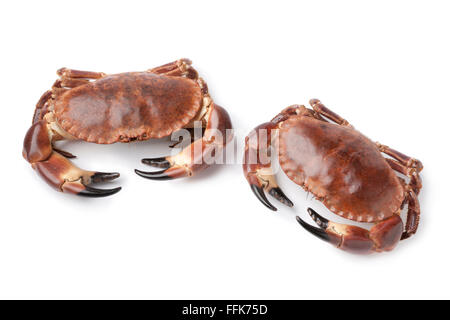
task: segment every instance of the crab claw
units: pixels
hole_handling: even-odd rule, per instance
[[[186,170],[182,167],[178,167],[174,166],[164,170],[149,172],[143,171],[135,169],[135,173],[142,177],[149,179],[156,180],[169,180],[181,177],[187,176]]]
[[[110,189],[100,189],[92,187],[90,184],[110,181],[119,177],[120,173],[95,172],[82,170],[73,165],[70,161],[58,153],[53,152],[47,160],[38,162],[32,164],[33,167],[44,180],[50,185],[59,191],[76,194],[81,196],[92,197],[105,197],[116,193],[122,189],[118,187]]]
[[[115,194],[121,190],[121,187],[118,187],[110,189],[100,189],[92,187],[85,185],[85,189],[77,194],[81,196],[92,197],[103,197]],[[119,173],[95,172],[90,178],[91,183],[98,183],[110,181],[116,179],[121,175]]]
[[[189,167],[186,162],[183,158],[183,152],[173,157],[169,157],[151,158],[141,159],[142,163],[161,168],[165,169],[158,171],[151,171],[151,172],[135,169],[135,173],[142,177],[149,179],[156,180],[169,180],[182,177],[190,176],[191,174]]]
[[[279,186],[275,186],[271,183],[266,183],[257,177],[253,176],[253,178],[251,173],[247,175],[247,176],[251,189],[260,202],[268,208],[273,211],[277,211],[277,208],[270,203],[264,192],[265,189],[269,195],[276,199],[285,205],[289,207],[293,207],[293,203],[283,192]]]
[[[293,203],[292,202],[284,193],[281,189],[279,186],[275,187],[269,188],[269,191],[268,191],[270,195],[282,203],[289,207],[293,207]]]
[[[330,238],[328,234],[322,229],[312,226],[304,221],[304,220],[297,216],[296,218],[299,224],[308,231],[312,234],[321,239],[327,242],[331,241],[330,240]]]
[[[121,187],[110,189],[97,189],[89,185],[96,183],[110,181],[119,177],[119,173],[98,172],[83,170],[75,166],[67,157],[68,153],[53,149],[51,141],[49,137],[49,127],[44,119],[33,124],[27,133],[24,141],[23,156],[47,183],[58,191],[91,197],[102,197],[114,194],[121,190]]]
[[[177,154],[172,156],[153,158],[148,158],[142,159],[142,163],[165,169],[160,171],[150,172],[135,170],[136,174],[142,177],[155,180],[168,180],[183,177],[193,176],[197,172],[206,168],[215,163],[215,160],[220,157],[227,143],[231,141],[232,137],[231,131],[232,127],[230,118],[226,110],[216,104],[212,103],[206,116],[208,120],[205,130],[201,139],[196,140]]]
[[[85,186],[85,189],[79,192],[78,193],[77,195],[89,197],[103,197],[115,194],[121,190],[121,187],[119,187],[111,189],[99,189],[87,186]]]
[[[92,183],[106,182],[109,181],[113,180],[121,176],[120,175],[120,174],[116,172],[111,173],[105,172],[95,172],[90,178]]]
[[[292,208],[293,204],[292,201],[287,197],[277,183],[276,178],[272,170],[269,153],[267,151],[271,145],[272,136],[272,130],[276,128],[275,124],[271,123],[264,123],[255,128],[245,139],[245,149],[243,165],[243,172],[252,190],[256,196],[265,206],[274,211],[278,210],[267,200],[264,191],[268,191],[268,194],[287,206]]]
[[[172,179],[164,172],[167,170],[164,170],[152,172],[140,171],[142,170],[135,169],[135,173],[142,177],[149,179],[156,180],[168,180]]]
[[[251,188],[253,192],[260,201],[268,208],[273,211],[277,211],[277,208],[275,207],[270,203],[265,195],[263,188],[255,184],[251,184]]]
[[[296,218],[300,225],[317,237],[325,241],[330,243],[340,249],[350,252],[360,254],[366,254],[376,252],[390,251],[396,246],[400,239],[403,231],[403,223],[401,219],[398,215],[394,215],[377,223],[369,230],[354,226],[332,222],[320,215],[310,208],[306,209],[319,228],[311,226],[299,217]]]
[[[169,168],[171,165],[169,161],[164,157],[160,157],[156,158],[145,158],[140,161],[143,163],[152,166],[160,168]],[[139,171],[138,169],[137,171]]]

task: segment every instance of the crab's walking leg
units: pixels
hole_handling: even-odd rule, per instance
[[[310,225],[297,216],[297,221],[308,231],[323,240],[330,243],[340,249],[359,254],[366,254],[374,252],[392,251],[400,240],[403,232],[403,223],[399,215],[396,214],[382,221],[377,223],[369,230],[354,226],[336,223],[325,218],[309,207],[308,212],[313,220],[316,222],[319,228]]]
[[[57,73],[61,78],[63,81],[67,79],[98,79],[102,78],[106,76],[106,74],[102,72],[97,72],[87,71],[77,70],[65,68],[62,68],[57,71]]]
[[[244,174],[253,192],[260,201],[268,208],[274,211],[278,210],[268,200],[265,195],[264,190],[272,196],[287,206],[292,207],[293,203],[287,197],[278,185],[271,166],[271,148],[273,140],[277,137],[278,123],[285,120],[293,112],[295,113],[297,106],[293,106],[284,110],[270,122],[262,124],[255,128],[245,139],[245,146],[243,168]]]
[[[317,99],[311,99],[309,102],[313,109],[321,115],[327,118],[340,125],[352,127],[347,120],[346,120],[331,110],[321,103],[321,101]]]
[[[177,76],[186,77],[192,79],[198,79],[198,72],[191,66],[192,62],[188,59],[181,59],[149,70],[148,72],[159,74],[163,74],[169,76]]]
[[[106,74],[102,72],[97,72],[77,70],[65,68],[60,68],[62,69],[57,70],[57,74],[59,75],[60,79],[56,80],[52,87],[52,91],[54,95],[58,95],[68,90],[68,89],[77,87],[88,83],[92,80],[96,80],[102,78],[106,76]]]
[[[409,183],[405,185],[406,199],[407,205],[408,203],[407,219],[404,232],[402,236],[402,240],[406,239],[410,237],[415,234],[418,228],[420,220],[420,205],[418,199],[418,195],[422,186],[422,182],[417,169],[415,168],[407,167],[395,160],[387,158],[387,161],[393,169],[403,174],[409,178]]]
[[[24,157],[47,183],[58,191],[92,197],[101,197],[113,194],[119,191],[120,187],[112,189],[99,189],[91,187],[90,184],[98,182],[109,181],[119,177],[119,173],[107,173],[82,170],[74,165],[65,157],[61,154],[55,151],[52,146],[52,141],[54,137],[58,136],[58,133],[53,131],[50,124],[45,119],[36,122],[31,126],[26,135],[24,140],[23,153]]]
[[[156,180],[167,180],[182,177],[192,176],[197,172],[212,165],[218,157],[222,155],[222,152],[228,142],[232,140],[233,136],[231,131],[232,127],[230,117],[225,109],[211,102],[210,108],[205,116],[207,120],[205,130],[202,138],[196,140],[190,145],[184,148],[178,155],[159,158],[149,158],[141,160],[143,163],[164,168],[164,170],[153,172],[148,172],[137,170],[134,171],[139,175],[146,178]]]
[[[53,94],[52,90],[48,90],[42,95],[37,104],[35,110],[33,117],[32,124],[43,119],[44,115],[48,112],[48,103],[51,99]]]
[[[409,184],[414,190],[417,195],[419,194],[422,186],[421,181],[419,174],[423,169],[423,165],[421,161],[403,154],[397,151],[379,143],[376,143],[380,151],[390,156],[396,160],[387,158],[386,159],[392,168],[397,171],[410,178],[410,182]]]
[[[376,143],[380,150],[380,151],[390,156],[395,159],[386,158],[386,160],[393,169],[401,173],[409,178],[409,183],[404,187],[407,194],[406,198],[408,206],[407,219],[404,232],[402,236],[402,240],[406,239],[415,234],[418,228],[420,220],[420,205],[418,200],[418,196],[422,187],[422,182],[419,173],[423,168],[422,163],[418,160],[403,154],[386,146]]]

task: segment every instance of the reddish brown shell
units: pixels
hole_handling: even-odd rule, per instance
[[[202,96],[201,89],[196,81],[186,78],[159,75],[148,72],[132,72],[112,75],[72,89],[66,92],[58,98],[55,104],[55,113],[57,121],[64,130],[77,138],[90,142],[109,144],[119,141],[125,142],[137,139],[142,140],[167,136],[188,124],[199,111],[202,105]]]
[[[373,222],[380,221],[393,215],[400,207],[404,198],[404,191],[400,181],[372,141],[354,129],[303,116],[293,116],[280,125],[280,144],[279,153],[280,165],[289,178],[312,193],[318,198],[333,212],[345,218],[362,222]]]

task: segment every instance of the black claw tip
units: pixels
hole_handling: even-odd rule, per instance
[[[115,194],[121,190],[121,187],[119,187],[111,189],[99,189],[87,186],[85,186],[85,190],[80,191],[77,195],[89,197],[103,197]]]
[[[271,210],[276,211],[277,211],[277,208],[275,207],[269,202],[264,193],[264,190],[260,187],[254,184],[251,184],[251,188],[253,192],[256,196],[265,206]]]
[[[148,172],[142,171],[135,169],[135,173],[142,177],[149,179],[156,180],[170,180],[174,178],[170,177],[165,171],[167,170],[163,170],[154,172]]]
[[[120,175],[120,174],[115,172],[111,173],[105,172],[96,172],[91,176],[91,180],[93,184],[94,183],[109,181],[113,180],[119,177]]]
[[[307,210],[312,219],[317,223],[317,225],[323,229],[325,229],[328,227],[329,221],[329,220],[324,217],[320,215],[314,210],[312,208],[308,208]]]
[[[296,218],[299,224],[308,231],[312,234],[321,239],[327,242],[331,241],[329,236],[324,230],[310,225],[303,220],[299,217],[297,216]]]
[[[284,193],[279,187],[277,187],[269,190],[269,194],[282,203],[288,206],[289,207],[293,207],[293,203],[292,202]]]
[[[169,161],[164,157],[161,157],[157,158],[146,158],[141,160],[142,162],[143,163],[148,165],[157,167],[162,168],[169,168],[171,165]]]

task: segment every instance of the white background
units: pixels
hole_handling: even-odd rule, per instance
[[[54,1],[4,2],[0,5],[1,53],[2,155],[0,233],[0,298],[275,298],[450,298],[449,216],[448,199],[449,161],[448,140],[450,52],[449,43],[449,9],[447,1],[311,1],[307,2],[181,1]],[[56,78],[55,70],[65,67],[111,73],[144,70],[182,57],[189,57],[208,83],[213,100],[228,109],[237,130],[237,147],[241,153],[245,134],[255,126],[270,119],[283,108],[293,103],[306,104],[310,98],[317,97],[369,137],[423,161],[422,221],[417,235],[401,244],[392,253],[357,256],[340,251],[308,234],[294,219],[299,214],[310,222],[304,212],[310,205],[335,220],[340,221],[280,173],[278,182],[296,205],[292,210],[272,200],[280,210],[275,214],[263,207],[253,195],[244,178],[240,164],[211,168],[195,178],[166,182],[150,181],[134,175],[133,168],[148,169],[139,162],[144,157],[165,155],[169,150],[163,141],[104,146],[84,143],[71,143],[64,147],[79,156],[74,162],[82,168],[104,171],[120,171],[122,177],[110,185],[124,187],[117,195],[101,199],[88,199],[55,192],[42,181],[21,156],[23,137],[30,124],[35,103]]]

